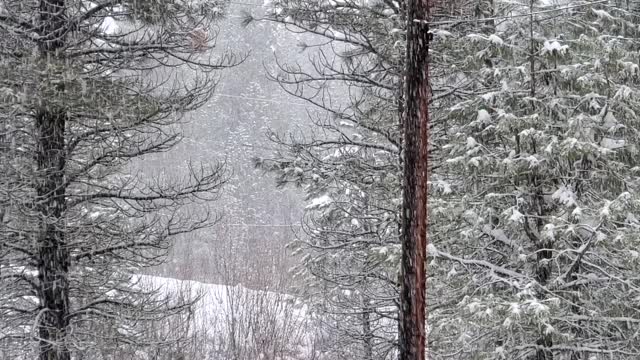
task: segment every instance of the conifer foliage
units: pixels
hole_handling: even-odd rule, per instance
[[[0,350],[3,358],[35,358],[51,360],[105,358],[134,352],[152,343],[156,350],[170,343],[153,340],[145,324],[168,317],[185,309],[189,302],[175,303],[163,301],[152,291],[144,291],[130,276],[142,267],[158,264],[169,247],[171,236],[205,227],[212,219],[206,210],[190,217],[183,206],[212,199],[225,179],[222,167],[189,165],[183,178],[155,177],[135,173],[134,159],[169,150],[180,141],[179,124],[184,113],[199,107],[210,97],[215,85],[214,71],[234,64],[236,60],[227,53],[213,59],[210,52],[202,53],[207,38],[201,36],[194,53],[192,31],[207,28],[221,13],[219,5],[174,0],[161,1],[141,0],[8,0],[0,2],[0,154],[2,171],[0,178]],[[193,81],[177,80],[173,71],[184,64],[199,70]]]
[[[476,19],[483,29],[452,40],[467,55],[455,66],[459,76],[475,80],[475,92],[446,108],[447,135],[438,140],[445,150],[442,166],[437,172],[432,205],[432,240],[429,271],[449,284],[443,295],[451,301],[430,313],[430,336],[433,358],[482,359],[633,359],[639,356],[637,303],[639,298],[638,263],[638,141],[639,29],[640,19],[631,2],[611,1],[494,1],[485,19]]]
[[[303,34],[301,47],[309,57],[309,63],[293,64],[278,57],[278,67],[270,72],[270,77],[279,83],[285,91],[311,104],[311,130],[289,135],[269,134],[279,150],[276,155],[256,159],[256,166],[275,174],[279,185],[293,184],[304,188],[309,203],[305,210],[304,234],[291,245],[303,258],[296,274],[304,285],[301,293],[313,306],[327,335],[323,350],[330,358],[391,359],[395,357],[397,279],[398,253],[397,244],[400,172],[399,157],[400,132],[398,127],[402,92],[403,40],[403,13],[399,3],[382,1],[324,1],[278,0],[270,3],[270,11],[264,20],[278,22],[286,29]]]
[[[635,1],[511,0],[435,2],[430,27],[433,38],[430,61],[433,80],[430,135],[428,286],[428,357],[432,359],[631,359],[639,357],[637,334],[638,270],[638,134],[639,36],[640,14]],[[392,281],[399,267],[397,232],[390,229],[398,225],[402,142],[395,126],[404,108],[403,89],[404,3],[342,1],[297,3],[275,2],[273,19],[295,30],[323,36],[330,40],[313,67],[284,67],[278,80],[295,95],[311,101],[332,115],[314,124],[319,131],[306,133],[305,138],[288,141],[275,137],[281,151],[273,159],[257,161],[260,166],[277,174],[280,184],[293,183],[304,186],[310,198],[308,241],[302,241],[304,273],[310,276],[336,322],[358,313],[360,303],[343,295],[363,284],[370,290],[376,283],[359,280],[387,278],[390,294],[397,293],[398,283]],[[332,95],[328,81],[340,81],[350,89],[345,106]],[[355,343],[366,349],[366,339],[354,321],[349,327]],[[354,259],[386,259],[375,267],[355,266]],[[375,312],[390,314],[391,303],[373,301]],[[353,65],[371,64],[374,71],[364,78]],[[382,23],[392,27],[387,36],[375,32]],[[388,18],[368,18],[365,14],[380,16],[397,5]],[[376,339],[386,337],[393,344],[394,334],[375,333]],[[386,98],[394,107],[381,107],[379,101]],[[357,232],[366,225],[376,233]],[[388,226],[380,227],[383,218],[391,219]],[[345,53],[338,43],[350,43]],[[392,148],[391,157],[379,156]],[[361,112],[363,104],[376,104]]]

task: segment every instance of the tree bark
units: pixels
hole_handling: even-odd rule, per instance
[[[65,167],[66,160],[65,139],[66,115],[56,109],[57,104],[48,104],[49,100],[45,98],[41,100],[44,105],[35,116],[35,127],[37,138],[36,158],[38,173],[36,182],[37,202],[36,208],[38,213],[40,224],[37,246],[37,268],[38,268],[40,312],[35,322],[39,338],[39,360],[69,360],[71,356],[65,341],[69,324],[69,285],[68,281],[69,257],[65,236],[65,212],[66,208]],[[39,5],[40,37],[39,49],[45,65],[55,61],[58,51],[64,46],[65,20],[65,0],[41,0]]]
[[[65,344],[66,331],[69,324],[69,287],[68,283],[69,255],[65,244],[64,227],[65,198],[64,177],[65,156],[64,141],[65,115],[59,115],[45,110],[36,117],[36,126],[38,137],[37,161],[39,177],[37,186],[38,202],[37,209],[41,221],[38,239],[38,266],[40,311],[38,325],[40,360],[68,360],[70,356]]]
[[[373,360],[373,335],[371,327],[371,321],[370,316],[373,310],[363,301],[362,321],[363,339],[364,340],[363,347],[364,352],[363,356],[363,360]]]
[[[428,127],[429,115],[428,108],[431,94],[428,63],[429,43],[430,38],[428,28],[430,0],[410,0],[407,9],[407,41],[405,115],[403,120],[404,140],[404,182],[402,224],[402,277],[400,323],[400,360],[425,360],[425,287],[426,281],[425,267],[427,234],[427,205]]]

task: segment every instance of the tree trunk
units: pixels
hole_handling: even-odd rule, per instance
[[[364,339],[363,348],[364,352],[363,356],[363,360],[373,360],[373,335],[371,327],[371,321],[370,317],[372,310],[365,302],[362,313],[362,319],[363,341]]]
[[[36,183],[36,189],[38,200],[36,208],[39,216],[40,225],[37,243],[37,262],[39,285],[40,312],[36,321],[39,339],[39,360],[70,360],[70,354],[66,342],[67,329],[69,324],[69,286],[68,281],[69,257],[65,236],[65,164],[66,160],[65,137],[66,118],[64,114],[48,105],[44,105],[35,117],[35,126],[37,138],[36,158],[38,173]],[[39,19],[42,39],[38,45],[43,59],[46,63],[55,62],[58,50],[64,45],[65,21],[65,0],[41,0],[39,6]],[[48,99],[41,99],[44,104],[48,103]]]
[[[64,141],[65,117],[46,110],[37,115],[36,126],[38,138],[37,158],[38,172],[39,176],[37,186],[38,201],[37,209],[41,221],[38,239],[38,266],[40,311],[38,325],[40,356],[40,360],[65,360],[71,359],[65,343],[66,332],[69,322],[69,287],[68,283],[69,255],[65,244],[64,227],[65,196],[64,177],[65,155]]]
[[[404,136],[404,182],[402,224],[402,278],[400,323],[400,360],[423,360],[425,356],[425,269],[427,233],[427,158],[429,106],[431,91],[429,81],[428,54],[430,38],[426,21],[429,17],[430,0],[410,0],[407,9],[407,44],[405,116],[403,120]]]

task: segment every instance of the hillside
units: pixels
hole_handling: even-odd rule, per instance
[[[260,359],[283,360],[308,359],[318,358],[319,353],[315,353],[317,335],[312,329],[306,306],[292,296],[275,292],[251,290],[241,285],[229,286],[151,276],[143,276],[138,280],[142,287],[158,289],[158,296],[167,296],[171,299],[186,298],[196,299],[192,313],[180,319],[168,319],[164,326],[168,332],[161,332],[163,336],[188,333],[190,337],[182,340],[175,353],[167,358],[178,358],[182,354],[185,359],[204,359],[219,360],[232,358],[239,359]]]

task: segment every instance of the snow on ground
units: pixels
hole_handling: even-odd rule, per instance
[[[172,298],[186,293],[190,298],[201,297],[196,304],[192,321],[192,330],[199,332],[199,336],[206,338],[214,352],[220,354],[224,352],[224,348],[231,342],[240,344],[245,347],[244,352],[248,353],[260,349],[256,354],[260,360],[260,351],[267,351],[271,353],[275,350],[288,354],[273,358],[279,360],[297,360],[306,359],[311,356],[315,334],[311,332],[307,307],[293,296],[281,293],[248,289],[239,284],[234,286],[228,286],[144,275],[138,279],[140,285],[159,290],[159,296],[168,295]],[[236,341],[230,341],[234,336]]]
[[[182,291],[194,297],[201,296],[199,303],[196,307],[198,314],[208,319],[213,319],[217,318],[222,314],[232,311],[233,301],[238,299],[255,300],[259,299],[263,301],[277,303],[281,306],[287,305],[294,309],[295,316],[304,316],[307,310],[306,306],[297,299],[291,295],[281,293],[266,291],[248,289],[240,284],[233,286],[205,283],[200,282],[153,276],[143,275],[139,278],[141,284],[160,289],[160,294],[168,294],[175,295]]]

